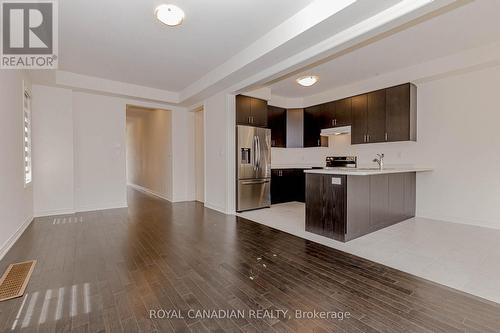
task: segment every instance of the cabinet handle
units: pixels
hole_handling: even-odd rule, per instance
[[[321,146],[321,141],[322,140],[318,139],[318,147]]]
[[[335,127],[337,124],[337,120],[335,118],[334,123]]]
[[[370,142],[370,136],[371,135],[367,134],[367,142]]]
[[[388,141],[388,134],[386,131],[385,136],[385,141]]]

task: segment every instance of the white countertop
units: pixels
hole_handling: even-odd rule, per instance
[[[385,174],[401,173],[414,172],[428,172],[433,170],[432,168],[414,167],[392,167],[388,166],[381,170],[377,168],[343,168],[321,169],[317,169],[305,170],[304,173],[323,174],[345,175],[354,176],[365,176]]]

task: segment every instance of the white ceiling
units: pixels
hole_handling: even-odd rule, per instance
[[[423,22],[408,29],[346,54],[303,72],[286,78],[271,85],[272,94],[287,97],[303,97],[313,95],[327,90],[373,77],[379,74],[386,73],[452,54],[464,50],[500,41],[500,0],[478,0],[469,4]],[[296,84],[295,79],[306,74],[320,75],[320,81],[314,86],[305,88]]]
[[[176,0],[169,1],[151,0],[71,0],[59,2],[59,30],[60,60],[59,69],[65,71],[173,91],[181,90],[233,56],[241,50],[312,2],[313,0]],[[185,22],[180,26],[174,28],[163,25],[154,18],[153,9],[161,3],[172,3],[181,7],[186,13]]]

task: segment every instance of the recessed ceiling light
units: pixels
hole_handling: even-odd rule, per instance
[[[176,26],[182,23],[184,19],[185,15],[182,9],[174,5],[168,4],[164,4],[159,6],[155,10],[155,14],[158,20],[167,25],[172,26]]]
[[[305,76],[297,79],[296,82],[301,85],[307,87],[314,85],[318,80],[319,79],[318,76]]]

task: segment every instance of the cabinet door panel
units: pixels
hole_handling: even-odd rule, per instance
[[[281,170],[279,169],[272,169],[271,174],[271,204],[275,204],[283,202],[284,198],[283,197],[283,184],[281,174]]]
[[[252,124],[253,126],[262,127],[267,127],[267,101],[255,98],[251,98],[251,110]]]
[[[286,109],[281,108],[272,106],[268,106],[268,126],[271,130],[271,147],[279,147],[286,148],[286,124],[287,118]]]
[[[385,89],[367,94],[367,125],[368,129],[367,132],[368,136],[367,138],[370,143],[382,142],[386,141],[385,139],[386,127],[386,94]]]
[[[250,117],[251,111],[250,113],[251,105],[251,98],[246,96],[241,95],[237,95],[236,98],[236,119],[237,125],[250,125]]]
[[[346,191],[346,176],[330,175],[323,175],[323,235],[332,238],[339,240],[343,240],[345,231]],[[332,178],[341,183],[339,184],[332,184]]]
[[[410,83],[386,89],[386,115],[387,117],[386,122],[388,141],[401,141],[410,140]]]
[[[321,106],[313,106],[304,109],[304,147],[317,147],[321,145],[320,136],[320,132]]]
[[[320,114],[321,119],[320,120],[321,124],[320,129],[335,127],[336,112],[335,103],[336,102],[328,102],[330,103],[325,103],[321,105],[321,112],[320,110],[321,116]]]
[[[296,172],[296,178],[295,176],[298,185],[297,186],[297,192],[294,200],[305,203],[305,174],[303,169],[298,169]]]
[[[365,143],[365,136],[367,132],[367,94],[352,97],[352,121],[351,144],[360,144]]]
[[[387,225],[388,225],[388,219],[390,219],[389,213],[389,175],[378,175],[374,176],[370,176],[370,230],[377,230]]]
[[[318,234],[323,234],[323,197],[322,193],[323,175],[317,174],[308,174],[306,177],[306,202],[307,200],[306,209],[306,231]]]
[[[352,99],[350,98],[344,98],[346,99],[339,100],[335,102],[335,113],[336,127],[344,126],[348,126],[352,124],[352,116],[351,105]]]

